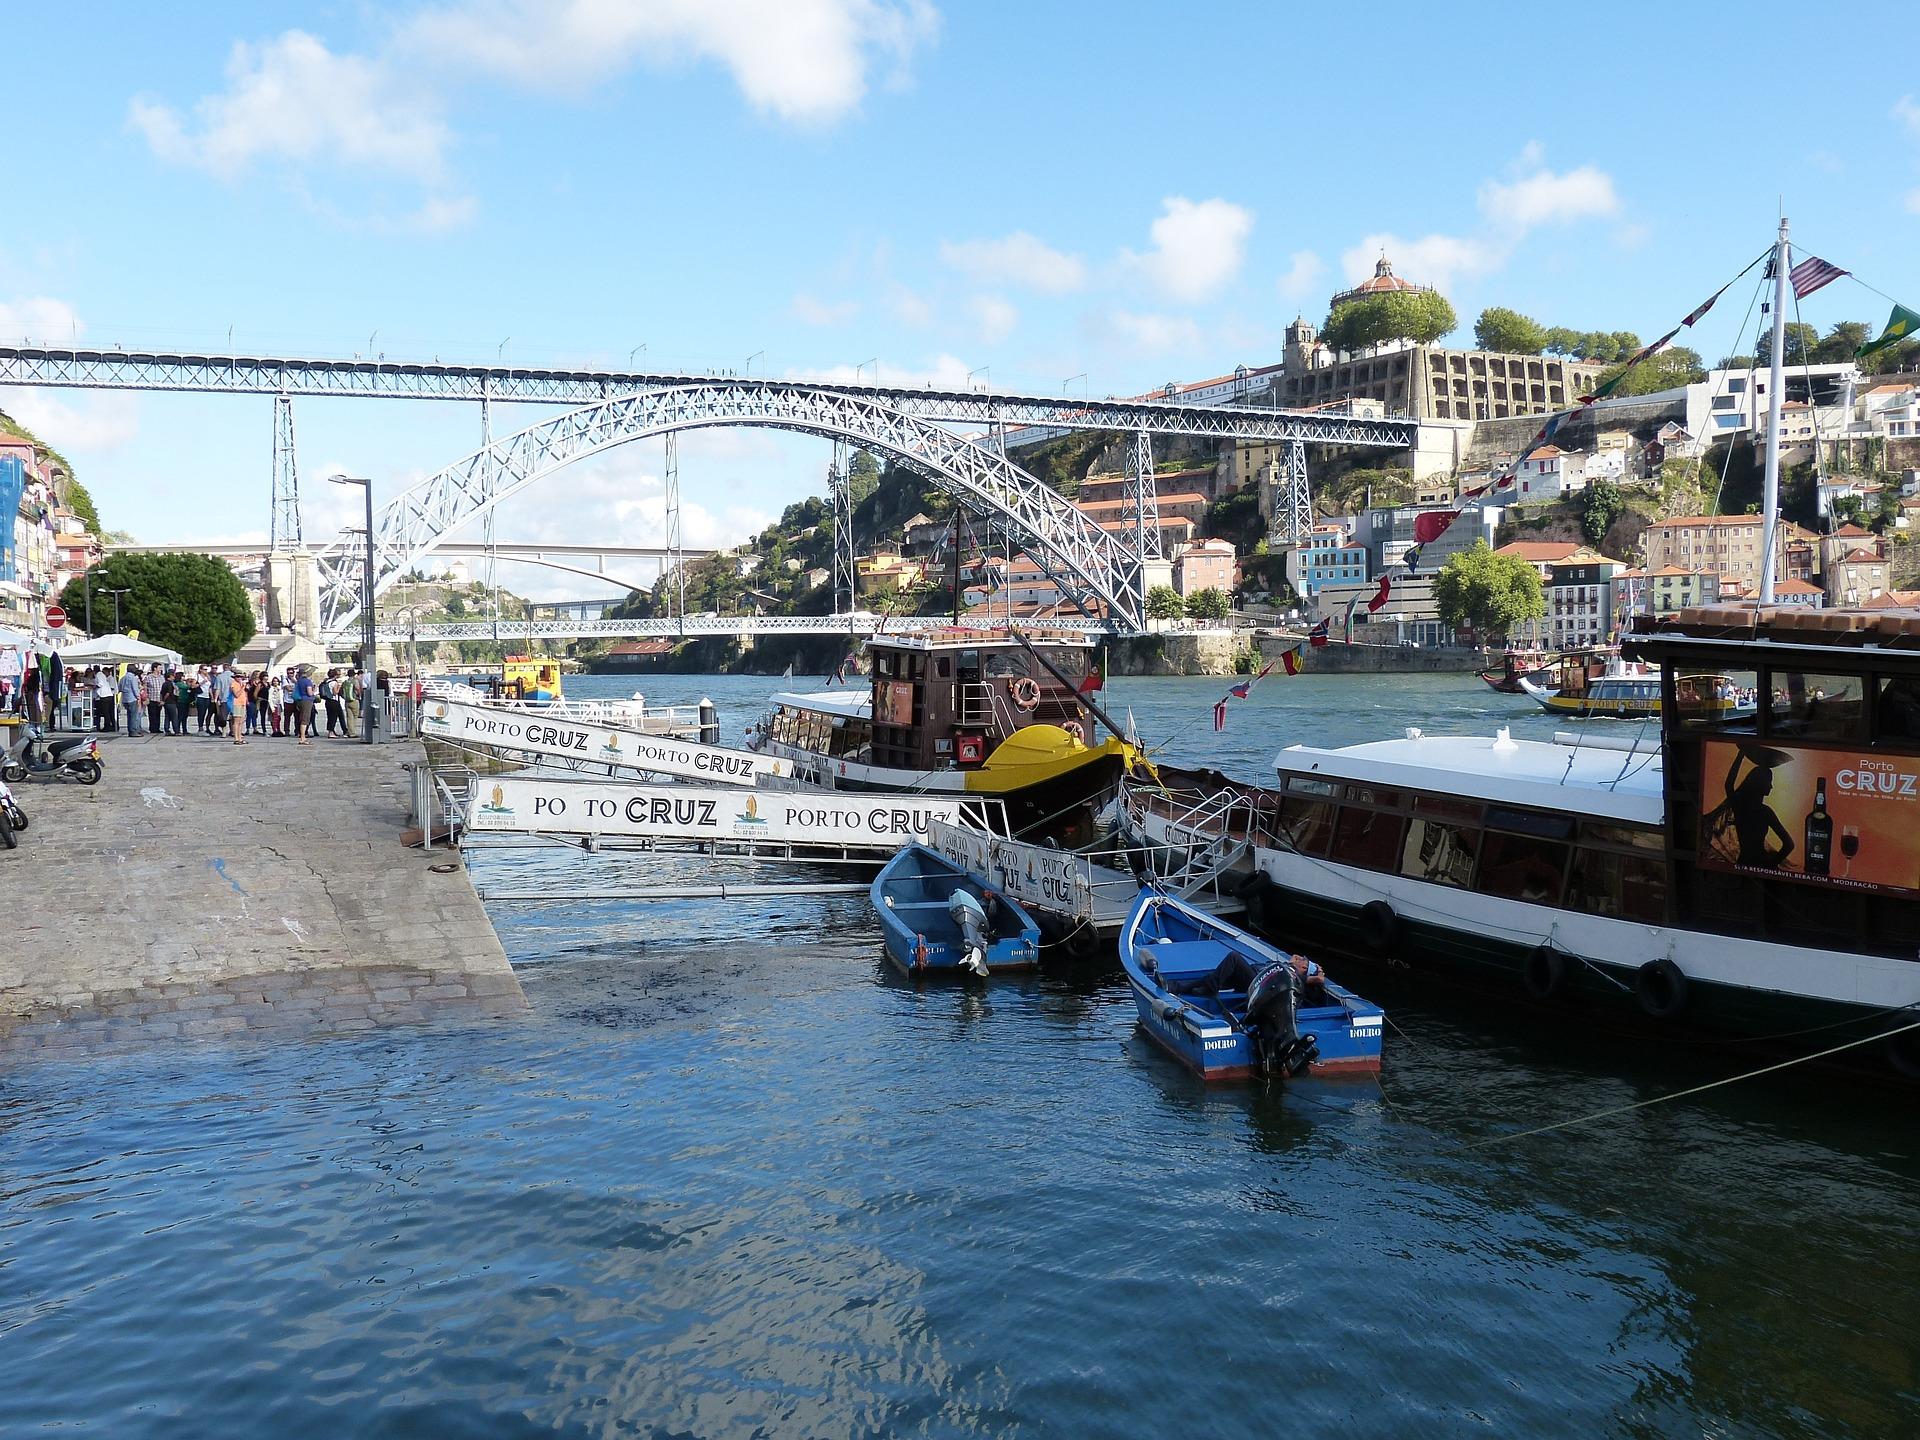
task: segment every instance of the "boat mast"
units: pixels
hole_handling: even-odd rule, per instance
[[[1763,548],[1759,604],[1774,604],[1776,539],[1778,524],[1779,466],[1783,376],[1784,320],[1788,274],[1789,232],[1788,219],[1783,216],[1780,220],[1773,265],[1774,287],[1769,400],[1768,406],[1769,424],[1765,455]]]

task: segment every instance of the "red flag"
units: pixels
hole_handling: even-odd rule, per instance
[[[1382,576],[1377,592],[1372,598],[1367,601],[1367,607],[1371,615],[1387,603],[1391,588],[1391,577]]]
[[[1076,694],[1083,695],[1099,691],[1103,688],[1104,678],[1097,664],[1089,665],[1089,670],[1087,675],[1076,688]]]
[[[1429,544],[1440,537],[1460,515],[1461,511],[1434,511],[1421,512],[1415,516],[1413,527],[1414,540],[1417,545]]]
[[[1298,675],[1303,667],[1303,659],[1300,649],[1293,649],[1284,653],[1280,660],[1288,676]]]
[[[1225,730],[1226,724],[1227,703],[1224,698],[1215,704],[1213,717],[1214,721],[1214,729],[1217,733]]]

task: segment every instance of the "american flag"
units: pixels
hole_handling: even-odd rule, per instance
[[[1851,273],[1815,256],[1810,255],[1792,267],[1788,276],[1796,300],[1802,299],[1835,280]]]

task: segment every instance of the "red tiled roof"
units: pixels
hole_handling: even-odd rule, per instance
[[[1873,551],[1862,548],[1855,550],[1844,557],[1840,563],[1845,564],[1877,564],[1882,563],[1882,557]]]
[[[1777,579],[1774,587],[1776,595],[1785,594],[1819,594],[1823,593],[1819,587],[1798,579]]]

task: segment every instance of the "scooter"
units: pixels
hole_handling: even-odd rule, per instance
[[[97,784],[104,773],[97,740],[87,736],[48,740],[42,726],[30,724],[0,765],[0,780],[15,782],[34,776],[50,775],[59,778],[72,778],[85,785]]]
[[[0,848],[13,849],[18,845],[17,832],[26,830],[29,822],[26,812],[18,805],[4,781],[0,781]]]

